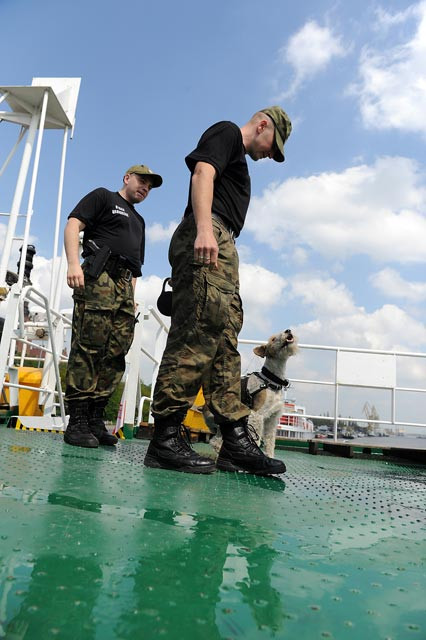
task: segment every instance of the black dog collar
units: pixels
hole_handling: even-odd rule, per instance
[[[280,390],[284,387],[285,388],[289,386],[289,381],[286,379],[282,379],[277,376],[271,372],[264,366],[263,366],[261,370],[260,375],[270,388],[276,390]]]

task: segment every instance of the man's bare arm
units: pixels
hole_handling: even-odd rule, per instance
[[[70,218],[65,228],[64,237],[65,250],[68,264],[67,277],[67,283],[72,288],[84,287],[84,275],[80,265],[79,254],[79,234],[86,226],[84,222],[76,218]]]
[[[194,258],[195,260],[212,266],[217,269],[218,250],[218,245],[213,232],[212,219],[212,211],[214,180],[217,174],[215,168],[210,164],[203,162],[198,162],[195,167],[192,177],[191,187],[192,205],[197,228],[197,234],[194,246]]]

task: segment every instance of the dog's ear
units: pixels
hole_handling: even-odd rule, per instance
[[[254,354],[262,358],[264,358],[266,355],[266,349],[267,345],[258,345],[260,346],[256,346],[253,350]]]

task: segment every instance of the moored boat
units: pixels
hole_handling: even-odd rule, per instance
[[[285,400],[283,404],[283,414],[280,418],[277,427],[277,438],[288,438],[302,440],[308,440],[314,437],[314,425],[312,421],[305,417],[306,410],[304,406],[299,405],[298,406],[294,400]]]

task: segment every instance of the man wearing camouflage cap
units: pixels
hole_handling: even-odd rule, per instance
[[[285,472],[285,464],[264,455],[249,432],[247,421],[250,410],[241,402],[240,383],[240,361],[237,338],[242,326],[242,307],[239,292],[238,257],[234,242],[243,228],[250,199],[250,180],[246,158],[247,154],[255,161],[264,158],[271,158],[278,162],[284,162],[284,145],[291,132],[291,122],[280,106],[274,106],[260,110],[241,128],[229,121],[218,122],[205,131],[195,148],[185,159],[191,175],[188,203],[182,220],[171,240],[169,255],[172,271],[173,300],[170,332],[159,370],[151,408],[155,423],[154,437],[149,446],[144,462],[146,466],[195,473],[210,473],[216,469],[213,461],[196,453],[185,439],[181,424],[202,385],[208,406],[221,430],[223,442],[216,465],[220,470],[243,471],[260,475],[266,475]]]
[[[127,170],[123,178],[123,187],[115,193],[104,188],[97,188],[83,198],[69,215],[65,231],[65,248],[68,262],[67,283],[74,291],[74,306],[71,348],[67,370],[65,400],[70,414],[69,422],[64,436],[65,442],[73,446],[92,447],[116,444],[117,438],[106,430],[103,418],[104,410],[109,398],[121,380],[125,367],[125,356],[132,342],[135,322],[134,288],[144,262],[145,242],[145,222],[133,205],[143,202],[152,188],[162,186],[162,177],[152,172],[146,165],[134,165]],[[79,259],[79,232],[83,231],[83,265]]]

